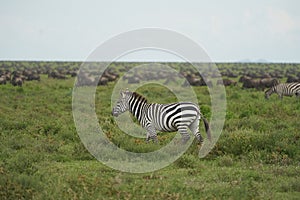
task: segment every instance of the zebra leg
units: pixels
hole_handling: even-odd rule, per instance
[[[185,144],[190,138],[190,136],[188,132],[187,131],[187,127],[185,126],[182,126],[178,127],[178,132],[181,134],[182,138],[181,139],[183,144]]]
[[[147,135],[146,139],[146,143],[149,143],[150,140],[154,141],[156,144],[158,141],[156,134],[152,134],[148,132]]]
[[[147,141],[147,144],[150,140],[155,141],[153,142],[158,143],[157,135],[155,129],[154,129],[150,127],[147,129],[146,143]]]
[[[146,143],[148,143],[151,138],[149,132],[147,132],[146,139]]]
[[[199,129],[199,123],[200,119],[198,117],[195,121],[190,124],[189,128],[194,135],[197,139],[199,142],[200,143],[204,142],[203,141],[203,137],[202,137],[200,132]]]

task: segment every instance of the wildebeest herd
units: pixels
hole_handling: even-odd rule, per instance
[[[24,81],[26,80],[29,81],[35,80],[40,81],[40,75],[38,74],[34,71],[29,70],[19,71],[14,71],[12,72],[8,70],[4,70],[6,71],[0,71],[0,84],[5,84],[10,83],[14,86],[22,86]]]
[[[174,77],[179,76],[185,79],[185,83],[181,86],[204,86],[213,87],[213,82],[218,85],[230,86],[234,87],[239,85],[240,82],[242,89],[254,88],[258,90],[264,90],[278,84],[284,80],[283,82],[289,83],[294,82],[300,82],[300,67],[296,64],[290,64],[287,68],[285,64],[276,64],[274,68],[266,64],[256,64],[256,67],[251,66],[251,64],[241,64],[237,63],[229,64],[217,64],[221,73],[219,73],[208,68],[201,72],[201,74],[187,63],[168,63],[166,64],[178,70],[177,74],[171,73],[166,73],[162,71],[146,71],[142,72],[134,69],[134,67],[142,63],[115,63],[113,67],[109,67],[103,72],[101,77],[99,79],[99,72],[92,70],[79,70],[81,62],[8,62],[2,61],[0,64],[0,85],[9,84],[22,87],[25,81],[40,81],[42,76],[54,79],[66,79],[77,76],[77,80],[80,85],[106,85],[110,82],[113,82],[121,78],[129,84],[134,84],[139,83],[143,80],[165,80],[165,83],[172,81],[175,81]],[[97,66],[97,63],[92,63],[93,67]]]
[[[78,63],[71,65],[62,65],[63,63],[59,63],[54,62],[49,64],[40,65],[35,62],[30,62],[31,66],[23,66],[22,62],[20,63],[16,62],[14,66],[9,65],[7,66],[4,62],[0,66],[0,85],[11,84],[14,86],[18,86],[22,87],[25,81],[41,81],[41,75],[44,75],[49,78],[56,79],[67,79],[71,77],[75,77],[78,75],[79,65]],[[112,70],[107,70],[102,76],[99,81],[99,85],[106,85],[110,81],[115,81],[119,76],[114,73],[110,71]],[[91,74],[82,74],[81,78],[85,76],[84,80],[87,85],[96,80],[91,79]],[[58,67],[53,67],[53,64],[58,64]]]

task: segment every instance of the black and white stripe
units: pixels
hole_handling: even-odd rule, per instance
[[[300,84],[299,82],[296,82],[292,83],[284,83],[276,85],[272,87],[265,92],[265,98],[268,99],[269,99],[270,95],[274,94],[272,93],[277,93],[278,96],[281,100],[283,97],[284,96],[291,96],[296,95],[299,99],[300,97]]]
[[[190,138],[188,131],[189,128],[195,136],[199,142],[204,141],[199,131],[199,122],[202,116],[208,138],[211,139],[209,126],[208,121],[204,118],[196,104],[189,102],[183,102],[167,104],[148,103],[146,99],[137,93],[128,91],[121,92],[120,98],[117,103],[117,105],[113,108],[112,113],[113,116],[117,116],[122,113],[128,110],[130,112],[135,116],[143,128],[147,129],[147,141],[151,140],[157,141],[157,136],[156,131],[166,132],[170,132],[177,131],[182,135],[182,139],[183,143],[187,142]]]

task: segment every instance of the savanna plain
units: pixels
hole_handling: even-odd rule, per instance
[[[72,95],[76,76],[72,77],[68,70],[77,71],[82,63],[70,62],[24,62],[2,61],[0,65],[0,71],[21,72],[32,69],[40,76],[40,80],[24,80],[21,86],[14,86],[8,82],[0,86],[0,199],[193,199],[300,199],[300,122],[300,101],[295,97],[284,97],[282,101],[274,94],[269,100],[265,99],[263,89],[243,88],[238,78],[246,74],[275,74],[279,72],[278,80],[285,83],[289,75],[296,76],[300,71],[300,64],[265,63],[217,63],[222,76],[215,79],[229,79],[237,83],[226,87],[226,115],[223,130],[215,146],[205,158],[198,158],[200,145],[195,140],[186,152],[176,161],[163,169],[146,173],[126,173],[111,168],[101,163],[88,152],[78,136],[73,118],[72,107]],[[115,84],[127,71],[141,63],[112,63],[109,67],[117,76],[115,80],[107,79],[97,87],[95,97],[95,108],[99,124],[109,140],[120,148],[134,152],[150,152],[160,148],[166,144],[173,138],[175,133],[158,133],[159,143],[146,143],[144,139],[128,135],[119,129],[111,112],[112,107],[111,98]],[[177,102],[176,96],[166,88],[158,84],[147,84],[138,88],[138,92],[146,97],[150,102],[163,103]],[[209,121],[211,116],[211,105],[209,92],[206,86],[192,86],[198,100],[200,109]],[[164,63],[179,71],[191,67],[182,63]],[[202,121],[199,126],[203,136],[206,137]],[[59,78],[58,73],[64,75]]]

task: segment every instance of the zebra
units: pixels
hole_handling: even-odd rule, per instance
[[[190,138],[188,131],[188,127],[198,140],[200,144],[204,141],[199,131],[199,123],[201,116],[206,129],[207,137],[211,142],[211,137],[209,124],[200,111],[199,107],[195,104],[190,102],[182,102],[166,104],[148,103],[147,99],[141,95],[135,92],[132,92],[127,89],[126,91],[120,91],[120,97],[116,105],[112,110],[112,115],[116,117],[128,110],[132,114],[136,117],[141,126],[147,131],[146,140],[147,144],[151,140],[157,143],[157,135],[156,131],[167,132],[172,132],[177,131],[182,135],[181,140],[183,144],[187,142]]]
[[[296,95],[298,98],[299,100],[300,96],[300,82],[295,82],[291,83],[282,83],[274,86],[265,91],[265,98],[268,99],[269,99],[270,95],[274,94],[272,93],[277,93],[279,98],[282,100],[283,96],[291,96]]]

